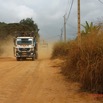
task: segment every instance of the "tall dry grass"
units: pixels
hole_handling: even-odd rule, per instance
[[[57,58],[66,57],[69,51],[70,51],[70,46],[71,48],[73,43],[71,42],[75,42],[71,40],[71,41],[66,42],[68,43],[63,42],[59,42],[55,43],[55,45],[53,47],[52,58]]]
[[[102,76],[103,68],[103,37],[102,35],[96,36],[98,35],[94,35],[90,34],[92,35],[85,37],[87,38],[83,38],[83,42],[82,47],[80,58],[78,61],[79,78],[80,83],[81,81],[82,86],[81,88],[85,90],[86,90],[94,92],[103,93],[103,74]]]
[[[78,81],[81,83],[81,89],[88,91],[99,93],[103,93],[103,61],[103,36],[101,35],[90,34],[90,35],[83,37],[82,38],[82,43],[81,48],[78,47],[78,43],[75,39],[74,41],[62,44],[62,45],[59,43],[54,46],[54,51],[55,51],[56,48],[56,52],[54,52],[52,52],[56,54],[54,55],[53,56],[61,55],[65,56],[65,61],[62,68],[63,74],[64,74],[69,78],[73,80]],[[60,52],[62,51],[63,53]],[[65,51],[66,49],[66,53]],[[64,46],[65,45],[67,46]],[[63,49],[65,50],[62,50]]]

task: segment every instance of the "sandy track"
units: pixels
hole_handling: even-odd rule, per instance
[[[57,62],[49,60],[49,59],[33,61],[20,61],[18,62],[14,59],[16,58],[6,58],[2,57],[1,59],[0,57],[0,103],[88,103],[99,103],[85,93],[79,93],[78,90],[78,84],[76,83],[66,82],[64,79],[64,78],[60,72],[60,68],[57,66]]]

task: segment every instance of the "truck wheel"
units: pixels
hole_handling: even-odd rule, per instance
[[[26,57],[23,57],[22,60],[26,60]]]
[[[18,57],[15,59],[18,61],[20,61],[20,58]]]

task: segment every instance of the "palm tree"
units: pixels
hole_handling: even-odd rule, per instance
[[[93,25],[93,22],[92,22],[89,24],[86,20],[86,25],[81,25],[84,27],[84,31],[83,29],[81,33],[83,35],[85,35],[95,32],[97,35],[99,31],[101,26],[99,25],[100,26],[96,25]]]

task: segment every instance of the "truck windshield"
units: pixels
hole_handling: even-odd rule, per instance
[[[32,39],[17,39],[17,45],[31,45],[32,43]]]

